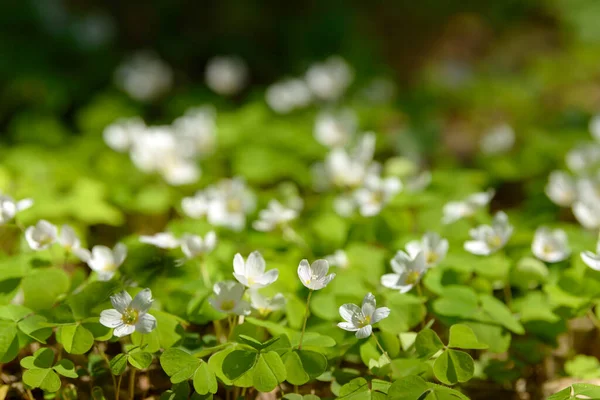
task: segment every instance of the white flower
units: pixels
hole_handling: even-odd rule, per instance
[[[245,226],[246,222],[246,215],[254,210],[256,206],[256,200],[254,194],[248,189],[243,180],[239,179],[222,180],[216,188],[210,188],[207,216],[209,223],[216,226],[223,226],[238,231],[242,230]]]
[[[145,131],[147,127],[142,119],[138,117],[132,117],[134,118],[119,119],[105,128],[103,132],[103,137],[106,144],[112,149],[119,152],[124,152],[129,150],[135,142]]]
[[[25,237],[31,249],[37,251],[46,249],[56,242],[58,235],[58,230],[56,226],[45,220],[39,220],[35,226],[28,227],[25,231]]]
[[[190,157],[207,155],[213,152],[216,146],[216,113],[214,108],[209,106],[202,107],[194,107],[187,110],[184,115],[175,119],[172,125],[175,138],[180,142],[180,146],[184,147],[186,155]]]
[[[501,211],[496,213],[491,226],[487,225],[481,225],[477,228],[471,229],[469,233],[473,240],[465,242],[464,247],[470,253],[478,255],[489,255],[503,248],[512,234],[514,228],[510,224],[507,215]]]
[[[277,227],[285,225],[298,217],[298,211],[290,208],[284,207],[278,200],[271,200],[268,204],[267,208],[259,212],[259,220],[253,222],[253,226],[255,230],[267,232],[276,229]]]
[[[277,280],[280,272],[276,269],[272,269],[265,273],[266,265],[265,261],[259,251],[253,251],[248,257],[247,262],[238,252],[234,257],[233,264],[234,270],[233,274],[237,281],[238,281],[246,287],[256,289],[268,286]]]
[[[589,125],[589,129],[592,135],[595,140],[600,142],[600,115],[596,115],[590,120]]]
[[[339,99],[344,93],[352,81],[354,76],[353,72],[349,65],[340,56],[332,56],[323,62],[312,64],[306,73],[305,78],[308,86],[314,95],[322,100],[333,101]]]
[[[117,243],[112,250],[105,246],[101,245],[93,246],[91,253],[89,250],[81,248],[76,250],[75,253],[81,260],[87,263],[92,270],[98,273],[99,280],[103,281],[110,280],[124,261],[127,254],[127,247],[121,243]]]
[[[171,68],[154,54],[147,52],[135,54],[121,65],[115,72],[115,78],[117,86],[126,92],[133,98],[140,101],[149,101],[154,99],[166,92],[171,88],[173,78],[173,74]]]
[[[515,142],[515,133],[511,126],[507,124],[501,124],[491,129],[481,138],[480,145],[481,151],[485,154],[498,154],[505,153],[511,150]]]
[[[372,293],[369,293],[364,297],[361,308],[354,304],[344,304],[339,309],[340,316],[346,321],[338,323],[338,327],[344,330],[354,332],[356,337],[360,339],[369,337],[372,333],[372,325],[388,317],[390,313],[390,308],[384,307],[376,308],[376,299]]]
[[[340,195],[335,198],[333,204],[334,211],[339,215],[343,217],[347,217],[351,216],[354,212],[357,206],[355,199],[355,196],[349,195]]]
[[[184,235],[181,240],[181,249],[182,251],[188,259],[194,258],[200,255],[209,253],[215,248],[217,243],[217,239],[216,235],[214,231],[209,231],[203,239],[201,236],[188,234]]]
[[[81,243],[79,238],[72,227],[68,225],[64,224],[61,228],[60,233],[58,240],[60,244],[67,252],[71,252],[76,250],[81,247]]]
[[[242,58],[235,56],[216,56],[208,61],[205,73],[205,78],[207,86],[212,90],[218,94],[226,96],[233,95],[240,92],[246,83],[248,76],[248,67]]]
[[[541,227],[536,230],[532,244],[532,253],[539,259],[551,263],[563,261],[570,255],[570,250],[568,244],[568,239],[566,233],[560,229],[556,229],[552,231],[545,227]]]
[[[150,236],[142,235],[138,238],[141,243],[149,244],[156,247],[166,249],[171,249],[179,247],[181,241],[172,234],[167,232],[161,232]]]
[[[337,187],[353,189],[362,185],[367,176],[379,173],[379,166],[372,162],[375,146],[375,135],[371,133],[367,133],[361,137],[354,149],[350,152],[341,148],[335,148],[328,154],[325,160],[324,167],[325,173],[328,177],[330,183]]]
[[[328,262],[330,266],[335,266],[341,268],[347,268],[349,265],[349,261],[346,252],[343,250],[336,250],[333,254],[325,257],[325,260]]]
[[[336,114],[329,112],[324,112],[319,114],[316,119],[314,129],[314,136],[318,142],[328,147],[338,147],[346,145],[349,141],[350,137],[355,133],[357,126],[357,118],[355,113],[349,109],[345,109]]]
[[[234,281],[217,282],[213,287],[214,297],[209,298],[209,303],[217,310],[226,314],[245,315],[249,315],[251,311],[249,303],[242,299],[245,289],[243,285]]]
[[[580,145],[572,149],[566,154],[565,159],[566,163],[570,170],[576,173],[584,173],[587,171],[596,169],[600,163],[600,145],[596,143],[589,143]]]
[[[18,212],[25,210],[29,208],[33,205],[33,199],[23,199],[19,201],[15,201],[12,197],[5,195],[0,194],[0,225],[8,222],[14,218]]]
[[[554,171],[550,173],[548,183],[545,188],[545,193],[551,201],[560,206],[567,207],[572,205],[577,200],[577,193],[575,181],[570,175],[562,171]]]
[[[597,271],[600,271],[600,239],[597,243],[596,248],[596,253],[594,253],[590,251],[585,251],[580,253],[581,258],[584,262],[587,265],[591,268]]]
[[[312,102],[312,96],[307,86],[303,80],[295,78],[293,79],[286,79],[271,85],[267,89],[265,95],[267,103],[272,110],[280,114],[286,114],[297,109],[306,107]]]
[[[586,178],[577,180],[577,187],[578,197],[572,206],[572,210],[575,217],[582,226],[588,229],[596,229],[600,227],[600,186],[597,180]]]
[[[136,331],[143,334],[149,333],[155,329],[157,325],[157,321],[154,316],[147,313],[153,302],[151,290],[147,288],[138,293],[132,300],[131,296],[125,290],[110,297],[114,309],[103,310],[100,315],[100,323],[109,328],[114,328],[114,335],[118,337],[126,336]]]
[[[406,244],[407,253],[414,258],[420,252],[424,252],[425,261],[428,268],[436,266],[446,257],[449,247],[448,240],[440,237],[440,235],[434,232],[426,232],[420,241],[412,241]]]
[[[489,189],[488,191],[475,193],[469,196],[464,201],[455,201],[446,203],[443,208],[443,223],[448,224],[463,218],[473,216],[476,212],[478,210],[488,205],[495,193],[495,189]]]
[[[324,288],[335,278],[336,274],[332,273],[328,275],[329,267],[327,260],[321,259],[315,260],[310,266],[307,259],[303,259],[299,264],[297,272],[300,280],[305,287],[312,290],[319,290]]]
[[[362,216],[369,217],[379,214],[382,208],[398,193],[402,190],[402,184],[398,178],[394,177],[382,178],[377,175],[369,175],[365,180],[364,187],[357,189],[355,193],[355,197],[359,207],[359,211]]]
[[[266,315],[272,312],[282,310],[285,306],[286,300],[283,294],[279,293],[270,298],[268,298],[262,295],[256,290],[252,290],[250,293],[250,302],[252,307],[256,310],[262,315]]]
[[[181,204],[184,214],[191,218],[195,218],[196,219],[204,217],[207,214],[209,206],[209,200],[207,195],[203,191],[198,191],[194,196],[190,197],[183,197]]]
[[[420,281],[422,276],[427,269],[425,254],[424,252],[420,252],[412,256],[402,251],[398,251],[390,263],[394,273],[386,274],[381,277],[381,283],[384,287],[400,291],[400,293],[405,293],[409,291]]]

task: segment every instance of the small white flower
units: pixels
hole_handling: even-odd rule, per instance
[[[369,337],[372,333],[372,325],[388,317],[390,313],[390,308],[384,307],[376,308],[376,299],[372,293],[368,293],[364,298],[361,307],[351,303],[342,305],[339,309],[340,316],[346,321],[338,323],[338,327],[344,330],[352,332],[356,332],[355,335],[357,338],[362,339]]]
[[[8,222],[14,218],[18,212],[25,210],[29,208],[33,205],[33,199],[23,199],[19,201],[15,201],[12,197],[5,195],[0,194],[0,225]]]
[[[511,126],[507,124],[503,124],[495,127],[490,130],[481,138],[480,145],[481,151],[485,154],[498,154],[505,153],[511,150],[515,142],[515,133]]]
[[[283,294],[279,293],[270,298],[268,298],[262,295],[256,290],[252,290],[250,293],[250,302],[252,307],[256,310],[262,315],[266,315],[272,312],[282,310],[285,306],[286,300]]]
[[[594,143],[586,143],[573,148],[566,154],[565,159],[567,165],[571,171],[580,174],[597,168],[600,164],[600,144]]]
[[[443,223],[448,224],[456,221],[460,219],[473,216],[478,210],[488,205],[495,193],[495,189],[489,189],[488,191],[475,193],[469,196],[464,201],[455,201],[446,203],[443,208]]]
[[[532,253],[539,259],[551,263],[559,262],[565,260],[570,254],[570,250],[568,244],[568,239],[566,233],[560,229],[556,229],[552,231],[545,227],[541,227],[536,230],[532,244]]]
[[[402,190],[402,184],[398,178],[394,177],[382,178],[377,175],[369,175],[365,180],[364,187],[356,190],[355,197],[359,207],[359,211],[362,216],[369,217],[379,214],[383,207],[398,193]]]
[[[254,221],[253,226],[256,230],[265,232],[272,231],[278,227],[285,225],[298,217],[298,211],[290,208],[284,207],[278,200],[271,200],[268,204],[267,208],[259,212],[259,220]]]
[[[181,144],[186,154],[191,157],[197,156],[205,156],[213,152],[216,146],[216,133],[217,129],[216,122],[216,113],[215,108],[208,106],[202,107],[194,107],[187,110],[183,116],[179,117],[173,122],[172,126],[175,137]]]
[[[208,61],[205,73],[205,78],[207,86],[216,93],[225,96],[229,96],[240,92],[246,83],[248,76],[248,67],[242,58],[235,56],[216,56]]]
[[[251,313],[250,304],[242,299],[246,288],[240,283],[233,281],[224,281],[216,283],[213,287],[214,296],[209,299],[209,303],[217,310],[227,314],[244,315],[248,315]]]
[[[295,78],[293,79],[287,79],[273,84],[268,87],[265,94],[266,101],[270,108],[277,113],[282,114],[287,114],[297,109],[303,108],[309,105],[312,100],[312,96],[305,82],[300,79]]]
[[[425,261],[428,268],[436,266],[446,257],[449,246],[448,240],[440,237],[440,235],[434,232],[426,232],[420,241],[412,241],[406,244],[407,253],[414,258],[419,252],[423,252],[425,257]]]
[[[349,265],[349,261],[346,252],[343,250],[336,250],[333,254],[325,257],[325,260],[328,262],[330,266],[335,266],[341,268],[347,268]]]
[[[181,240],[181,249],[182,251],[188,259],[191,259],[201,255],[209,253],[216,247],[217,241],[217,237],[214,231],[209,231],[203,239],[201,236],[188,234],[184,235]]]
[[[237,231],[242,230],[246,224],[246,215],[252,212],[256,207],[256,199],[253,193],[248,189],[243,180],[239,179],[222,180],[216,187],[210,189],[207,217],[209,223],[216,226],[222,226]]]
[[[381,277],[381,283],[384,287],[400,291],[400,293],[405,293],[411,290],[421,279],[427,268],[426,260],[424,252],[419,252],[413,256],[408,254],[403,251],[398,251],[390,263],[394,273],[386,274]]]
[[[351,137],[355,133],[357,126],[357,118],[355,113],[349,109],[345,109],[336,114],[328,112],[320,113],[316,119],[314,129],[314,136],[318,142],[328,147],[340,147],[346,145],[349,141]]]
[[[580,253],[581,258],[584,262],[587,265],[591,268],[597,271],[600,271],[600,240],[598,240],[596,247],[596,253],[594,253],[590,251],[585,251]]]
[[[149,52],[144,52],[135,54],[118,67],[115,73],[115,78],[117,86],[126,92],[133,98],[139,101],[151,101],[166,92],[171,88],[173,78],[173,74],[171,68],[154,54]]]
[[[180,246],[180,240],[176,238],[173,234],[166,232],[161,232],[150,236],[142,235],[138,238],[141,243],[149,244],[156,247],[166,249],[171,249],[176,248]]]
[[[147,127],[142,119],[138,117],[132,117],[134,118],[119,119],[105,128],[103,132],[103,137],[106,144],[112,149],[119,152],[123,152],[128,151],[139,137],[144,134]]]
[[[153,302],[151,290],[147,288],[141,291],[132,299],[130,295],[125,290],[110,297],[114,309],[103,310],[100,315],[100,323],[109,328],[114,328],[114,336],[121,337],[129,335],[136,331],[143,334],[149,333],[155,329],[157,325],[157,321],[154,316],[147,313]]]
[[[58,240],[61,246],[68,252],[73,252],[81,247],[81,243],[79,238],[72,227],[66,224],[61,227],[60,234]]]
[[[313,94],[320,99],[328,101],[334,101],[340,98],[344,93],[352,81],[354,77],[353,71],[343,58],[336,56],[332,56],[323,62],[312,64],[306,73],[305,78],[308,86]]]
[[[332,273],[328,275],[329,268],[329,264],[327,260],[321,259],[315,260],[310,266],[307,259],[303,259],[299,264],[297,272],[300,280],[303,285],[309,289],[314,290],[319,290],[324,288],[335,278],[336,274]]]
[[[572,206],[572,210],[575,217],[582,226],[588,229],[596,229],[600,227],[600,185],[596,179],[586,178],[577,180],[576,184],[578,195],[577,199]]]
[[[194,196],[190,197],[183,197],[181,204],[184,214],[191,218],[199,219],[203,217],[207,214],[209,206],[209,200],[207,195],[203,191],[198,191]]]
[[[548,183],[545,188],[545,193],[551,201],[560,206],[567,207],[571,206],[577,200],[577,193],[575,181],[570,175],[562,171],[554,171],[550,173]]]
[[[360,139],[352,151],[348,151],[342,148],[335,148],[327,155],[324,165],[324,172],[328,178],[328,182],[339,188],[348,189],[354,189],[361,186],[364,182],[367,176],[379,174],[379,165],[372,162],[375,146],[375,135],[371,133],[366,133]]]
[[[58,230],[56,226],[45,220],[39,220],[35,226],[28,227],[25,231],[25,237],[30,248],[36,251],[43,250],[48,248],[57,241],[58,234]]]
[[[272,269],[265,273],[266,265],[265,261],[259,251],[253,251],[248,257],[246,262],[239,252],[234,257],[233,263],[234,271],[233,275],[240,283],[249,288],[258,289],[269,285],[276,281],[279,275],[279,271],[276,269]]]
[[[98,273],[99,280],[103,281],[110,280],[124,261],[127,254],[127,247],[121,243],[117,243],[112,250],[106,246],[100,245],[94,246],[91,251],[82,248],[75,251],[75,254],[83,261],[87,263],[92,270]]]
[[[512,234],[514,228],[510,224],[507,215],[501,211],[496,213],[491,226],[487,225],[481,225],[477,228],[471,229],[469,233],[473,240],[465,242],[464,247],[470,253],[478,255],[489,255],[503,248]]]

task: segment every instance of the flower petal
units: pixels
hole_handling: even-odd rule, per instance
[[[360,329],[355,326],[350,322],[341,322],[337,324],[338,327],[344,330],[354,332],[358,331],[358,329]]]
[[[132,299],[129,293],[125,291],[121,291],[121,292],[115,294],[110,297],[111,302],[113,306],[118,312],[122,313],[126,310],[125,309],[129,307],[132,301]]]
[[[401,277],[399,274],[392,273],[390,274],[386,274],[381,277],[380,281],[383,286],[387,288],[394,289],[399,289],[400,285],[399,284]]]
[[[391,311],[388,307],[380,307],[382,308],[377,308],[374,312],[371,318],[371,323],[374,324],[388,317]]]
[[[310,267],[308,261],[304,258],[300,263],[297,270],[297,273],[300,280],[306,287],[306,285],[308,284],[306,283],[311,281],[311,276]]]
[[[132,334],[135,330],[135,325],[131,325],[123,324],[114,329],[114,335],[118,337],[121,337],[126,336]]]
[[[239,253],[238,253],[234,255],[233,264],[234,272],[237,274],[241,275],[245,275],[246,269],[244,260],[241,254]]]
[[[116,266],[120,266],[124,261],[126,257],[127,253],[127,248],[125,244],[121,243],[117,243],[113,249],[113,259]]]
[[[144,334],[149,333],[155,329],[157,325],[157,321],[155,317],[149,314],[144,314],[142,315],[141,315],[138,321],[135,325],[135,330],[139,332]]]
[[[99,322],[104,326],[111,328],[115,328],[123,324],[122,318],[122,314],[115,309],[109,309],[103,310],[100,314],[100,318]]]
[[[376,308],[376,301],[375,297],[372,293],[368,293],[364,298],[362,304],[361,310],[363,315],[367,317],[371,318]]]
[[[273,283],[277,280],[279,275],[279,271],[276,269],[272,269],[255,279],[256,283],[263,287],[267,286]]]
[[[323,259],[319,259],[314,261],[311,265],[311,269],[312,275],[314,275],[320,278],[324,277],[328,273],[329,267],[327,260]]]
[[[597,255],[589,251],[585,251],[580,254],[581,257],[585,264],[589,266],[591,268],[597,271],[600,271],[600,256]]]
[[[359,329],[355,334],[358,339],[361,339],[366,338],[370,336],[372,332],[372,327],[371,325],[367,325],[362,328]]]
[[[130,307],[135,309],[142,313],[144,313],[148,311],[152,305],[153,301],[151,290],[147,288],[139,292],[131,302]]]
[[[339,311],[340,315],[344,320],[348,322],[352,322],[354,316],[359,313],[361,312],[361,310],[358,306],[354,304],[349,303],[347,304],[343,304],[343,305],[339,307]]]

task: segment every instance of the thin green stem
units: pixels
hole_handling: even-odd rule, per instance
[[[135,379],[136,369],[134,368],[132,368],[130,373],[129,380],[129,399],[132,400],[134,399],[135,393],[135,383],[136,383]]]
[[[392,361],[390,357],[386,351],[385,351],[380,343],[377,338],[374,332],[373,331],[372,335],[378,347],[381,351],[388,359],[390,362]]]
[[[307,321],[309,314],[309,306],[313,290],[310,290],[307,299],[305,312],[305,316],[302,329],[298,347],[298,350],[301,350],[303,339],[305,333]]]
[[[206,262],[204,257],[202,254],[199,259],[199,266],[202,278],[203,281],[206,287],[210,287],[211,283],[210,276],[206,267]]]
[[[120,395],[120,391],[122,379],[123,375],[119,375],[118,381],[116,385],[115,399],[118,400],[119,400]]]
[[[96,348],[98,352],[104,360],[110,373],[115,391],[116,400],[118,400],[118,391],[116,379],[112,372],[110,368],[110,362],[108,358],[100,346],[96,345]]]

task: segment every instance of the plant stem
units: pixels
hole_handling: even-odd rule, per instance
[[[134,368],[132,368],[130,373],[129,380],[129,399],[132,400],[134,399],[135,393],[135,379],[136,369]]]
[[[122,378],[123,375],[119,375],[118,381],[116,386],[115,399],[118,400],[119,400],[120,394],[120,390]]]
[[[305,316],[302,329],[298,347],[298,350],[301,350],[303,338],[305,333],[307,321],[309,314],[309,306],[313,290],[310,290],[307,299],[305,312]]]
[[[587,315],[590,319],[596,328],[600,330],[600,322],[593,312],[593,307],[589,309],[588,308]]]
[[[26,389],[27,394],[29,399],[31,400],[35,400],[35,398],[32,393],[30,389]]]
[[[512,296],[510,284],[507,282],[504,286],[504,295],[507,307],[510,309],[512,308]]]
[[[211,285],[210,276],[206,267],[205,257],[202,254],[199,259],[199,265],[202,278],[204,283],[206,287],[210,287]]]
[[[374,332],[373,331],[372,335],[378,347],[382,352],[388,359],[390,362],[392,361],[390,357],[386,351],[385,351],[380,343],[377,338]]]
[[[115,398],[118,400],[118,395],[117,384],[116,379],[112,372],[110,368],[110,362],[108,358],[104,352],[99,345],[96,345],[96,348],[101,356],[104,360],[110,373],[115,391],[117,397]]]

